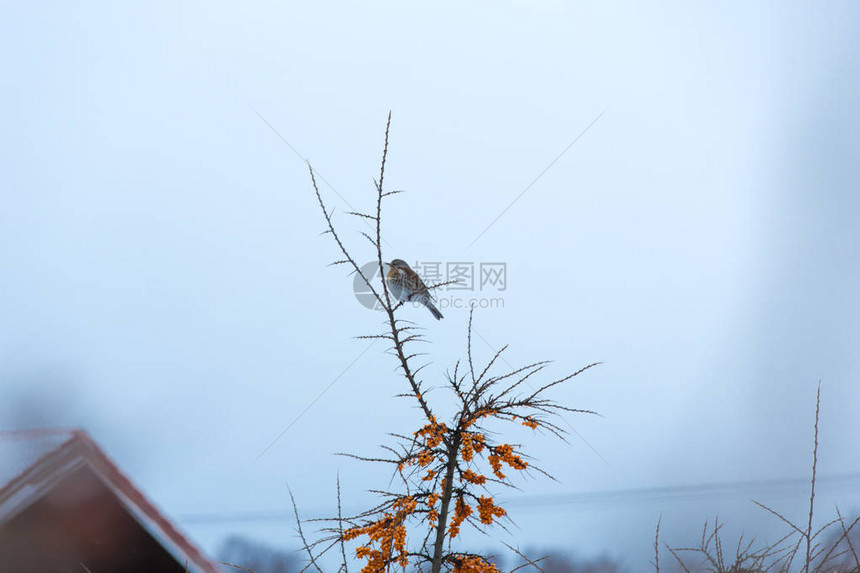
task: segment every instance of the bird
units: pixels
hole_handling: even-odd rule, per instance
[[[386,281],[391,293],[398,301],[405,302],[415,301],[426,307],[437,320],[443,319],[443,315],[434,305],[429,290],[420,277],[406,262],[400,259],[394,259],[389,263],[390,269],[386,276]]]

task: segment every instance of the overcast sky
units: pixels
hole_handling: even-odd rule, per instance
[[[611,490],[808,476],[816,382],[822,380],[820,475],[859,473],[860,279],[860,5],[854,2],[804,3],[605,3],[590,5],[550,0],[433,4],[317,2],[6,3],[0,22],[0,426],[71,425],[84,427],[154,501],[210,553],[231,532],[289,547],[296,545],[290,520],[219,521],[214,518],[288,509],[287,483],[309,516],[333,510],[334,483],[340,471],[347,509],[369,505],[366,489],[386,485],[387,474],[331,455],[339,450],[374,455],[388,431],[412,431],[419,414],[392,396],[404,390],[392,357],[354,337],[381,328],[380,315],[359,305],[345,270],[325,266],[338,256],[315,202],[303,157],[326,178],[321,190],[360,257],[370,258],[349,211],[372,206],[386,113],[393,111],[387,184],[407,192],[392,199],[385,221],[388,260],[507,264],[503,306],[476,313],[477,354],[485,359],[506,343],[511,366],[548,357],[552,376],[604,361],[553,396],[564,404],[600,411],[602,417],[569,416],[577,431],[568,444],[530,437],[525,445],[559,481],[529,480],[515,496],[557,496]],[[740,490],[728,495],[584,503],[510,504],[520,529],[497,538],[520,545],[563,546],[587,555],[608,551],[640,565],[649,557],[654,525],[661,513],[668,541],[687,542],[689,531],[717,513],[735,528],[766,536],[781,529],[746,500],[771,501],[792,516],[803,516],[803,491]],[[402,309],[428,328],[428,382],[438,382],[465,350],[466,310],[443,307],[440,323],[423,310]],[[830,518],[835,500],[843,510],[860,509],[859,480],[829,487],[824,480],[820,518]],[[318,397],[307,413],[271,444]]]

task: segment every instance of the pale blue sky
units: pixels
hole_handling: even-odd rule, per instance
[[[387,182],[409,192],[394,199],[387,214],[388,258],[431,261],[504,261],[509,266],[505,306],[476,315],[485,354],[509,342],[511,365],[551,357],[553,375],[605,361],[555,396],[568,405],[598,410],[604,417],[570,419],[607,463],[574,436],[569,446],[542,438],[528,444],[559,482],[525,482],[524,495],[806,476],[816,380],[823,379],[821,474],[860,472],[857,436],[860,254],[858,4],[830,3],[595,4],[548,1],[432,4],[315,2],[237,4],[214,2],[5,4],[0,19],[0,419],[3,425],[82,425],[158,504],[209,551],[233,531],[290,547],[294,541],[290,522],[183,523],[182,515],[287,509],[286,483],[311,515],[331,508],[336,473],[341,471],[348,508],[370,503],[363,491],[388,478],[330,453],[374,453],[388,431],[408,431],[418,418],[391,395],[403,390],[392,359],[376,347],[367,352],[256,464],[252,460],[367,347],[351,337],[376,329],[379,317],[356,303],[345,271],[325,266],[338,255],[323,228],[304,164],[256,114],[262,115],[355,208],[371,205],[386,113],[394,111]],[[752,509],[744,494],[731,498],[510,510],[521,526],[513,542],[568,547],[587,554],[608,550],[638,561],[648,558],[656,517],[664,513],[664,532],[678,540],[714,512],[753,533],[770,534],[773,521]],[[463,353],[466,312],[449,309],[439,324],[418,311],[432,341],[427,380],[436,380]],[[605,114],[473,246],[466,247],[603,110]],[[347,237],[362,245],[345,203],[323,186]],[[827,501],[860,508],[855,488],[834,489]],[[802,495],[776,500],[802,515]]]

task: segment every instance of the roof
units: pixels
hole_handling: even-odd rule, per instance
[[[73,437],[75,430],[71,429],[55,429],[40,429],[0,432],[0,489],[4,489],[11,482],[37,461],[43,457],[59,448]]]
[[[83,470],[109,491],[125,512],[163,548],[176,562],[186,566],[189,573],[218,573],[222,570],[213,562],[207,559],[145,496],[84,431],[76,429],[36,429],[0,433],[0,529],[60,488],[75,475],[80,475]]]

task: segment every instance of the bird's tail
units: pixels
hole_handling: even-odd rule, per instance
[[[429,299],[425,303],[427,307],[435,318],[439,320],[443,318],[443,316],[441,313]]]

